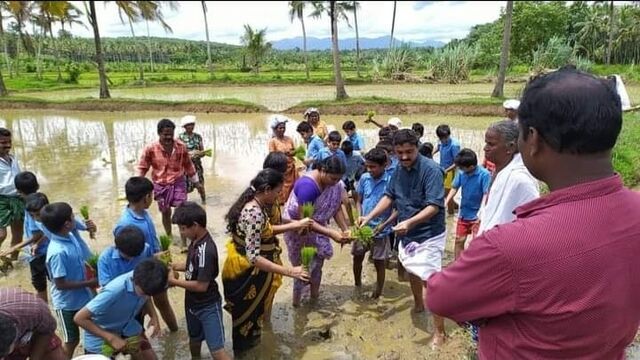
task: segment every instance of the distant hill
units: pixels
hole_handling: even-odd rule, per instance
[[[388,48],[389,44],[390,36],[382,36],[384,37],[372,38],[360,38],[360,49],[371,49]],[[291,38],[272,41],[273,48],[280,50],[289,50],[297,48],[303,49],[303,37],[294,37],[296,38]],[[324,50],[331,49],[331,38],[323,38],[307,37],[307,50]],[[408,44],[412,47],[441,47],[445,45],[445,43],[434,40],[429,40],[422,42],[403,42]],[[339,46],[340,50],[352,50],[356,48],[356,38],[339,39]],[[395,41],[397,45],[404,43],[397,39]]]

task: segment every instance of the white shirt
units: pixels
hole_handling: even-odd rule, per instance
[[[523,163],[521,155],[517,153],[508,165],[497,174],[490,188],[487,201],[481,208],[479,213],[480,223],[478,234],[479,235],[497,225],[503,224],[511,222],[516,218],[513,212],[515,208],[539,197],[539,183],[529,172]]]
[[[15,187],[14,180],[16,175],[21,172],[17,160],[12,155],[8,155],[11,161],[4,160],[6,159],[0,157],[0,195],[9,196],[18,196],[17,191]]]

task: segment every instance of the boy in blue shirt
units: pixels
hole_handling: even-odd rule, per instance
[[[308,122],[304,121],[297,126],[296,131],[300,134],[304,141],[307,145],[307,149],[304,161],[303,162],[307,167],[307,169],[311,169],[311,167],[315,161],[319,161],[319,156],[320,151],[324,148],[324,141],[319,136],[314,134],[313,128]]]
[[[376,289],[372,294],[372,298],[377,298],[382,294],[385,278],[385,262],[390,252],[390,244],[388,236],[391,231],[390,223],[394,220],[395,215],[390,208],[381,215],[371,220],[368,224],[374,229],[374,244],[370,249],[357,240],[352,246],[353,270],[356,287],[361,287],[362,266],[366,251],[371,250],[377,276]],[[366,217],[383,197],[389,178],[385,170],[387,162],[387,154],[381,148],[374,148],[365,155],[365,165],[368,172],[361,176],[357,189],[354,195],[359,214]]]
[[[148,178],[141,176],[135,176],[128,179],[125,185],[125,193],[128,203],[116,225],[113,232],[114,237],[117,237],[119,233],[125,226],[130,225],[138,227],[144,234],[145,243],[149,246],[151,253],[155,255],[161,251],[160,245],[157,236],[155,226],[152,219],[147,210],[151,205],[153,201],[153,184]],[[158,294],[153,297],[154,303],[164,321],[171,332],[178,331],[177,319],[169,301],[166,291]]]
[[[478,230],[479,222],[477,215],[484,198],[488,193],[491,181],[491,175],[488,170],[478,165],[476,154],[472,150],[464,148],[456,156],[454,162],[459,169],[452,183],[452,188],[448,194],[447,198],[447,202],[452,201],[459,188],[462,188],[462,195],[458,219],[456,229],[456,236],[454,252],[456,260],[463,250],[468,235],[475,236]]]
[[[153,257],[153,254],[148,244],[146,244],[143,232],[137,227],[133,225],[128,225],[121,228],[115,238],[115,246],[110,246],[103,251],[100,256],[98,262],[98,280],[101,287],[106,286],[111,280],[120,275],[134,270],[137,264],[148,258]]]
[[[355,123],[351,120],[350,120],[343,123],[342,128],[345,133],[346,133],[347,137],[345,141],[347,140],[351,142],[354,151],[363,151],[365,147],[364,139],[361,135],[356,132],[356,127]]]
[[[346,157],[346,171],[342,179],[345,184],[345,186],[347,193],[355,190],[355,185],[361,176],[365,171],[365,162],[363,158],[359,152],[355,152],[352,144],[349,140],[345,140],[341,145],[341,149],[344,153]]]
[[[346,154],[340,149],[341,140],[342,140],[340,133],[337,131],[331,131],[327,137],[327,146],[321,149],[318,155],[318,161],[321,161],[329,157],[333,156],[337,156],[341,161],[346,169],[347,163]]]
[[[168,273],[167,267],[158,260],[154,259],[146,259],[136,266],[134,270],[120,275],[107,284],[100,293],[85,305],[74,317],[75,323],[84,329],[84,343],[85,353],[92,354],[103,354],[103,345],[107,344],[113,349],[113,353],[104,355],[113,356],[119,353],[132,355],[133,359],[157,359],[145,335],[142,324],[138,321],[139,315],[143,310],[152,314],[150,329],[153,329],[152,336],[159,334],[159,324],[150,299],[151,296],[166,290]],[[132,337],[138,337],[137,342],[127,340]]]
[[[445,173],[444,186],[446,194],[451,190],[451,186],[455,173],[455,166],[454,159],[459,152],[461,147],[459,141],[451,137],[451,131],[449,126],[445,124],[437,126],[436,130],[436,134],[439,140],[437,147],[433,154],[440,152],[440,165]],[[446,203],[449,215],[453,215],[455,210],[455,203],[452,202]]]
[[[64,346],[66,353],[72,355],[80,340],[78,328],[72,319],[76,313],[91,300],[93,293],[92,289],[96,287],[98,282],[96,278],[88,279],[85,273],[85,263],[92,254],[83,239],[78,234],[76,221],[74,217],[72,208],[66,203],[59,202],[47,205],[42,209],[40,215],[43,226],[46,230],[45,234],[50,240],[46,258],[46,267],[52,282],[51,289],[51,298],[53,307],[58,317],[64,339]],[[95,231],[95,225],[88,220],[88,227]]]
[[[192,358],[200,358],[202,341],[205,341],[214,360],[225,360],[230,359],[224,349],[224,334],[221,297],[216,280],[219,272],[217,247],[206,227],[207,217],[205,210],[196,203],[187,201],[176,209],[171,221],[179,226],[180,234],[191,240],[187,257],[186,263],[172,265],[172,270],[185,272],[184,280],[169,275],[169,285],[185,288],[185,308],[190,350]]]

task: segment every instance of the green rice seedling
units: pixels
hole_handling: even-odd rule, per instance
[[[309,202],[305,203],[304,203],[301,208],[301,214],[302,218],[311,218],[313,215],[315,211],[315,208],[313,203]]]
[[[89,220],[89,207],[86,205],[84,205],[80,207],[80,213],[82,217],[85,221]],[[90,232],[90,237],[91,239],[95,239],[95,232],[91,231]]]
[[[373,245],[373,241],[374,231],[371,227],[367,226],[364,226],[360,228],[356,227],[352,228],[352,236],[363,245],[368,246]]]
[[[301,258],[303,267],[305,271],[309,272],[311,263],[317,252],[316,248],[312,246],[304,246],[301,250]]]
[[[303,145],[299,145],[294,151],[294,155],[298,160],[303,161],[304,161],[306,154],[306,150]]]
[[[169,250],[172,243],[172,239],[170,236],[166,235],[162,235],[159,237],[161,248],[161,250],[165,253],[160,256],[160,260],[166,265],[167,265],[172,262],[172,259],[171,254]]]

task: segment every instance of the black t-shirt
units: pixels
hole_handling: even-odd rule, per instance
[[[186,290],[185,295],[185,305],[190,308],[199,307],[219,301],[221,298],[216,281],[219,271],[217,247],[208,232],[202,239],[192,242],[189,246],[185,275],[185,279],[191,281],[208,281],[209,285],[206,292],[194,292]]]

